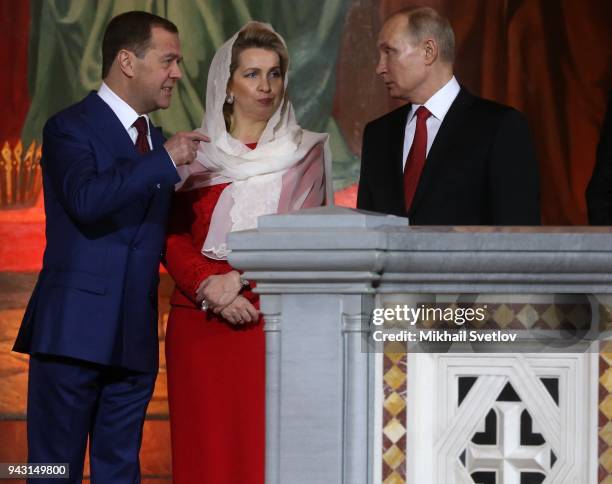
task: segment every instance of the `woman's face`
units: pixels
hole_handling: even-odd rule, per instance
[[[284,83],[278,54],[274,51],[260,48],[248,48],[239,53],[238,66],[228,84],[228,93],[234,97],[233,110],[233,116],[243,122],[256,122],[267,121],[277,109],[282,100],[284,91]]]

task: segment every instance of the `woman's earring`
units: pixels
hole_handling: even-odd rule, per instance
[[[232,105],[234,101],[234,96],[228,93],[225,100],[226,103]]]

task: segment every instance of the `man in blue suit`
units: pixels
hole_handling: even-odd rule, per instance
[[[166,19],[144,12],[128,12],[111,19],[103,38],[102,86],[83,100],[50,118],[44,127],[42,160],[47,240],[42,270],[25,313],[14,350],[30,354],[27,420],[29,463],[70,463],[70,482],[81,482],[86,444],[89,435],[92,483],[140,483],[139,452],[146,409],[154,388],[158,365],[157,314],[157,287],[170,199],[174,184],[179,181],[176,167],[194,160],[198,143],[209,139],[196,132],[181,132],[164,142],[161,132],[150,123],[146,113],[169,107],[172,91],[182,74],[178,64],[182,60],[177,27]]]

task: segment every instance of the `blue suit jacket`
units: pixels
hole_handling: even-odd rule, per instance
[[[141,371],[156,371],[158,365],[157,298],[158,275],[172,190],[179,177],[173,164],[163,145],[164,139],[157,127],[151,130],[153,149],[149,154],[139,155],[130,137],[112,110],[97,94],[92,92],[85,99],[50,118],[44,127],[42,164],[46,220],[46,245],[42,270],[26,310],[14,349],[19,352],[59,355]]]

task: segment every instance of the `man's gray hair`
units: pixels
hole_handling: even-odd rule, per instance
[[[392,17],[403,14],[407,19],[408,33],[414,45],[428,38],[434,38],[438,45],[440,58],[444,62],[453,64],[455,56],[455,38],[453,30],[449,20],[441,15],[434,9],[430,7],[409,7],[396,12]]]

